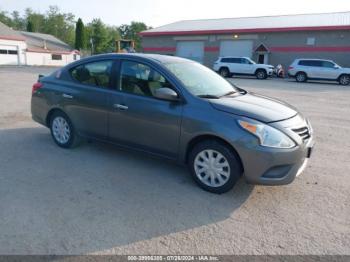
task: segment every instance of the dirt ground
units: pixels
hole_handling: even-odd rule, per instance
[[[47,129],[33,122],[30,115],[30,105],[31,87],[39,73],[49,73],[53,68],[0,67],[0,254],[217,254],[350,254],[350,87],[341,87],[336,84],[314,83],[298,84],[291,80],[264,80],[235,78],[231,80],[242,88],[281,99],[293,104],[309,118],[314,128],[316,143],[314,154],[306,171],[292,185],[275,187],[252,186],[240,181],[232,191],[223,195],[215,195],[203,191],[195,185],[184,167],[145,155],[119,149],[113,146],[95,142],[85,144],[73,150],[63,150],[54,144]]]

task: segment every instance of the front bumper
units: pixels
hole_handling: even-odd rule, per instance
[[[281,149],[261,148],[261,150],[255,153],[254,159],[256,163],[244,164],[244,177],[248,183],[262,185],[284,185],[292,183],[296,177],[301,175],[306,168],[309,160],[312,154],[311,153],[314,146],[315,145],[312,136],[305,145],[300,145],[292,149]]]
[[[311,157],[314,145],[313,130],[309,122],[302,115],[298,115],[293,118],[278,122],[272,123],[270,125],[284,132],[295,141],[297,145],[295,147],[288,149],[272,148],[260,146],[258,139],[254,142],[254,137],[245,136],[235,146],[243,164],[244,176],[247,182],[252,184],[267,185],[283,185],[291,183],[297,176],[301,175],[307,166],[309,158]],[[309,136],[305,137],[307,129],[308,135]]]

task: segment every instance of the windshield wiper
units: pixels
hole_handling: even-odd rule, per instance
[[[201,95],[196,95],[201,98],[215,99],[219,99],[220,97],[213,95],[208,94],[205,94]]]
[[[236,93],[236,91],[230,91],[220,96],[219,98],[222,97],[228,96],[232,95]]]

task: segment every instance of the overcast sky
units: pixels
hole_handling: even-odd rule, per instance
[[[239,17],[273,15],[329,12],[350,11],[350,0],[294,0],[290,1],[270,0],[215,0],[127,0],[55,0],[0,0],[0,10],[10,11],[17,10],[23,12],[24,8],[31,7],[33,10],[42,12],[46,11],[49,5],[57,5],[63,12],[70,12],[83,19],[85,23],[89,22],[94,18],[100,18],[106,23],[112,25],[118,25],[128,23],[132,21],[140,21],[144,22],[148,25],[155,27],[181,20],[213,18]]]

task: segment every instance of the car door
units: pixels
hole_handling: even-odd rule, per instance
[[[150,65],[130,60],[122,60],[119,69],[116,86],[117,90],[110,98],[110,105],[112,109],[109,114],[109,137],[114,142],[141,149],[172,158],[176,158],[178,153],[182,114],[182,101],[167,101],[154,98],[155,90],[162,87],[173,88],[179,95],[179,91],[157,70]]]
[[[324,79],[337,79],[339,75],[339,67],[334,64],[333,62],[329,61],[322,61],[321,76]]]
[[[85,136],[97,138],[107,138],[108,113],[109,109],[108,102],[108,92],[111,82],[111,71],[113,64],[113,60],[100,60],[102,61],[97,61],[85,63],[71,69],[69,73],[71,80],[67,85],[62,84],[62,96],[64,109],[72,121],[77,131],[81,134]]]
[[[241,74],[243,73],[240,62],[241,62],[239,58],[229,58],[229,64],[230,72],[236,74]]]
[[[253,67],[250,61],[245,58],[240,58],[240,65],[242,74],[254,74],[255,72],[253,71]]]

